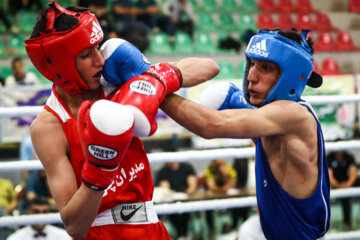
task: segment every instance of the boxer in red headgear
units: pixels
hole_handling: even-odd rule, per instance
[[[70,11],[65,9],[55,1],[54,4],[55,8],[50,8],[47,13],[46,17],[47,19],[45,28],[40,34],[40,36],[33,36],[25,41],[26,50],[31,61],[40,73],[60,87],[64,89],[67,94],[74,95],[81,93],[89,89],[86,83],[82,80],[77,71],[75,65],[75,57],[81,51],[87,48],[98,45],[103,38],[103,32],[94,14],[88,11],[80,12]],[[74,23],[73,27],[65,31],[55,28],[55,21],[59,18],[61,14],[63,18],[71,19]]]
[[[25,41],[25,47],[34,66],[47,78],[54,83],[51,94],[46,105],[31,125],[31,136],[36,151],[46,171],[49,185],[65,227],[69,234],[75,238],[98,239],[170,239],[163,224],[159,221],[152,204],[153,184],[150,167],[143,145],[138,136],[152,135],[156,129],[155,115],[166,94],[176,91],[181,84],[185,87],[210,79],[218,73],[218,66],[213,60],[204,58],[187,58],[173,64],[178,68],[166,63],[150,66],[139,51],[129,43],[121,39],[111,39],[104,43],[99,52],[98,45],[104,36],[96,18],[86,9],[71,7],[65,9],[54,0],[37,22],[30,38]],[[102,77],[102,71],[106,72],[108,83]]]

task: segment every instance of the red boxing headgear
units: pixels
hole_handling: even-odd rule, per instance
[[[39,37],[28,39],[25,42],[25,47],[31,61],[40,73],[60,87],[67,93],[71,95],[76,95],[89,89],[88,87],[78,74],[75,65],[75,56],[81,51],[92,46],[99,44],[103,38],[103,32],[95,16],[90,11],[80,12],[76,12],[65,9],[54,0],[53,4],[53,8],[49,8],[46,14],[47,21],[45,31],[41,32]],[[62,14],[70,15],[78,19],[78,23],[68,30],[58,33],[54,27],[55,19]]]

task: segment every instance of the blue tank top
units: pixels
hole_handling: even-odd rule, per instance
[[[260,214],[261,225],[265,236],[268,240],[282,240],[286,239],[297,240],[312,240],[320,238],[326,233],[329,228],[330,218],[330,206],[329,202],[330,192],[330,187],[327,162],[323,136],[319,121],[310,105],[303,101],[298,104],[306,106],[316,119],[318,128],[318,160],[319,175],[318,186],[312,195],[305,199],[298,199],[293,197],[282,188],[273,175],[266,155],[262,145],[261,138],[256,139],[256,161],[255,165],[256,179],[257,202]]]

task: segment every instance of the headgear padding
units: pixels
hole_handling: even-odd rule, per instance
[[[279,34],[278,31],[270,31],[260,30],[257,34],[252,37],[245,52],[246,58],[246,62],[243,85],[244,94],[248,102],[250,103],[250,96],[248,88],[249,84],[248,77],[250,66],[250,59],[269,61],[273,62],[279,66],[280,70],[280,75],[277,81],[268,92],[263,102],[257,106],[259,107],[276,100],[285,100],[298,101],[307,83],[310,87],[319,87],[322,82],[322,77],[313,71],[313,57],[310,47],[306,41],[306,36],[309,31],[304,29],[301,33],[301,42],[300,44]]]
[[[47,21],[45,30],[41,32],[39,37],[27,39],[25,42],[25,47],[31,61],[40,73],[60,87],[67,93],[71,95],[76,95],[89,89],[86,83],[82,80],[77,71],[75,65],[75,57],[80,51],[98,44],[103,40],[103,32],[95,16],[89,11],[79,12],[75,12],[65,9],[54,0],[52,7],[49,8],[46,14]],[[77,19],[78,23],[66,31],[58,32],[54,27],[55,19],[63,14],[70,15]]]

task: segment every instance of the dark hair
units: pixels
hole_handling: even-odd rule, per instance
[[[28,204],[28,208],[29,208],[33,205],[50,205],[50,204],[47,198],[43,197],[37,197],[31,200],[29,200]]]
[[[300,44],[301,44],[301,35],[298,33],[297,29],[293,28],[290,30],[284,30],[277,28],[275,29],[263,29],[261,30],[270,31],[274,31],[278,32],[278,34],[283,36],[291,40]],[[306,41],[310,47],[311,48],[311,52],[312,54],[314,53],[313,42],[311,38],[312,37],[307,37]]]
[[[11,66],[14,67],[15,63],[18,62],[22,62],[22,58],[20,57],[15,57],[12,59]]]
[[[78,20],[77,18],[70,15],[65,14],[61,14],[60,16],[56,18],[54,23],[54,27],[56,30],[56,32],[62,32],[67,30],[78,24]],[[46,26],[47,16],[47,11],[51,8],[56,9],[54,3],[50,3],[47,9],[43,11],[42,12],[38,18],[33,28],[32,34],[31,34],[30,38],[35,38],[40,36],[40,33],[44,31]],[[76,12],[84,12],[89,10],[90,9],[80,7],[70,6],[65,9],[70,10]]]

